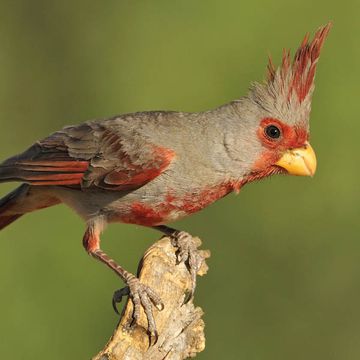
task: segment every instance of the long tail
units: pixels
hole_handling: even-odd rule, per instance
[[[60,201],[56,198],[50,196],[39,188],[35,188],[32,186],[27,184],[23,184],[8,194],[0,200],[0,230],[1,230],[19,218],[26,213],[58,204]]]

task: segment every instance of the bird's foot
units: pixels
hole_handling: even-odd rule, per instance
[[[194,237],[188,233],[183,231],[175,231],[171,236],[172,240],[172,244],[178,249],[176,254],[178,263],[184,262],[187,266],[191,275],[192,281],[191,293],[189,298],[191,298],[194,294],[196,286],[196,280],[197,274],[202,264],[205,259],[203,252],[199,251],[198,248],[201,244],[200,240]]]
[[[154,337],[156,343],[158,336],[154,317],[152,308],[153,304],[159,311],[163,310],[164,305],[160,297],[156,293],[153,289],[148,286],[141,283],[138,278],[132,275],[127,282],[128,286],[114,292],[112,302],[115,312],[119,314],[117,307],[117,304],[121,302],[123,296],[130,296],[133,303],[133,310],[131,326],[138,323],[140,316],[140,310],[142,306],[143,308],[147,319],[148,325],[148,330],[150,337]]]

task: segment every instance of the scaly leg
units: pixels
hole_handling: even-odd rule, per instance
[[[184,231],[180,231],[169,227],[164,225],[160,225],[158,226],[154,226],[153,228],[160,231],[166,235],[171,237],[173,246],[178,247],[177,255],[177,259],[178,263],[184,262],[187,265],[192,278],[192,283],[191,296],[193,296],[196,286],[196,280],[197,274],[200,268],[204,258],[201,254],[197,248],[199,244],[197,244],[193,237],[188,233]]]
[[[149,287],[141,283],[137,277],[124,269],[119,265],[104,252],[100,248],[100,228],[96,226],[96,223],[90,223],[86,231],[83,240],[83,244],[88,253],[104,263],[116,273],[128,285],[125,288],[115,291],[113,298],[113,307],[118,314],[116,304],[120,302],[123,296],[129,295],[132,300],[134,307],[133,318],[133,322],[137,323],[139,319],[141,306],[143,307],[148,321],[148,330],[150,334],[155,336],[157,340],[157,331],[152,309],[152,304],[154,304],[158,310],[162,310],[164,306],[159,296]]]

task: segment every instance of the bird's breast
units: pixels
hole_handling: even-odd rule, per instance
[[[225,196],[231,192],[238,189],[238,185],[232,182],[222,183],[222,184],[201,189],[187,192],[183,194],[179,194],[169,188],[166,194],[156,201],[151,201],[147,199],[132,202],[127,209],[126,214],[122,214],[120,220],[122,222],[136,224],[146,226],[154,226],[177,220],[181,218],[192,214],[208,206],[217,200]]]

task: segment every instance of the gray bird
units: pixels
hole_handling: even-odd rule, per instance
[[[330,28],[329,24],[318,30],[310,42],[307,35],[291,61],[289,52],[284,52],[281,65],[277,68],[269,60],[267,80],[263,83],[254,83],[246,96],[210,111],[191,113],[163,111],[138,112],[66,127],[37,142],[24,152],[6,160],[0,166],[0,182],[16,181],[24,183],[0,200],[0,230],[26,213],[63,203],[75,210],[86,223],[87,227],[83,240],[84,247],[89,254],[103,262],[120,276],[128,287],[114,292],[113,303],[115,308],[123,295],[129,295],[134,303],[134,321],[138,320],[142,306],[148,319],[148,329],[151,334],[156,334],[156,326],[153,315],[152,303],[160,310],[164,305],[154,290],[143,284],[133,275],[121,267],[100,248],[100,234],[108,223],[119,222],[153,227],[172,237],[174,244],[178,249],[178,260],[186,262],[192,275],[194,291],[196,274],[202,259],[190,234],[172,229],[165,224],[196,212],[233,191],[237,192],[247,183],[275,174],[313,175],[316,168],[315,154],[309,143],[309,119],[315,72],[321,48]]]

